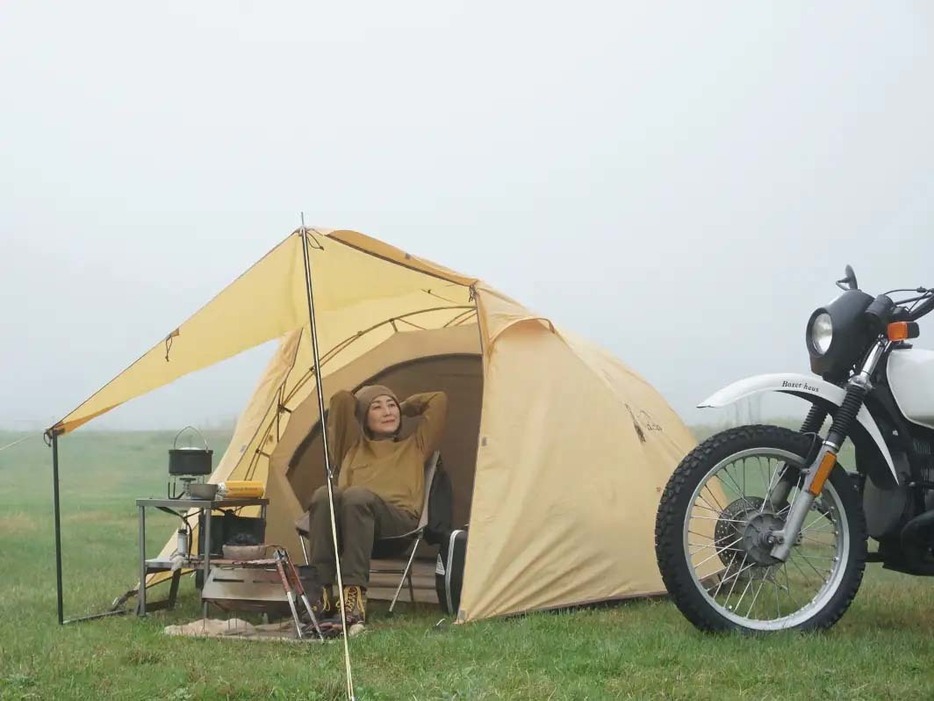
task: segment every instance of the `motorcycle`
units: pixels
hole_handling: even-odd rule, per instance
[[[859,289],[853,268],[846,266],[845,277],[836,284],[844,291],[832,302],[813,311],[805,331],[812,375],[772,374],[743,379],[713,394],[700,407],[721,407],[764,392],[778,392],[807,400],[812,404],[799,431],[772,425],[746,425],[722,431],[702,442],[679,463],[664,489],[656,517],[655,544],[657,562],[668,592],[684,616],[700,630],[757,632],[828,629],[845,613],[860,587],[866,562],[881,562],[884,568],[919,576],[934,576],[934,352],[913,347],[909,341],[919,336],[918,320],[934,309],[934,288],[899,289],[874,297]],[[853,446],[855,472],[845,470],[838,459],[847,438]],[[870,553],[869,537],[879,545]]]

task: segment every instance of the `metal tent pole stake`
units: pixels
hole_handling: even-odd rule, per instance
[[[58,433],[55,429],[51,429],[51,442],[53,462],[53,495],[56,571],[57,603],[57,618],[60,625],[64,624],[63,605],[62,566],[61,537],[60,510],[59,462],[58,447]]]
[[[52,450],[53,486],[53,511],[55,546],[56,585],[57,617],[59,625],[99,619],[106,617],[125,614],[125,610],[111,610],[101,613],[93,614],[65,620],[64,615],[63,592],[62,556],[60,505],[60,486],[58,440],[59,430],[52,428],[44,434]]]
[[[316,389],[321,427],[321,431],[331,523],[332,539],[334,550],[341,616],[346,612],[342,580],[332,480],[333,474],[331,467],[325,416],[324,396],[314,306],[314,299],[308,243],[308,236],[302,212],[301,239],[309,316]],[[355,698],[349,649],[346,618],[342,627],[348,700],[353,701]]]

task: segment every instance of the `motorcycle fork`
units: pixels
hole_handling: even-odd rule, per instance
[[[780,476],[778,482],[769,491],[767,496],[769,505],[773,513],[778,514],[788,508],[788,497],[797,480],[796,472],[794,479],[788,475],[787,464],[783,464],[780,470]],[[827,411],[815,403],[810,409],[806,418],[799,430],[801,434],[814,436],[815,441],[808,455],[808,465],[812,464],[816,458],[820,442],[818,434],[827,416]]]
[[[888,339],[881,339],[867,355],[859,372],[851,377],[847,384],[846,395],[835,417],[827,436],[817,453],[804,470],[805,477],[802,487],[791,506],[783,528],[768,534],[768,542],[773,545],[770,555],[780,561],[786,561],[793,545],[797,543],[806,517],[816,499],[821,495],[824,486],[837,463],[837,456],[853,422],[863,405],[865,397],[872,389],[870,379],[889,345]]]
[[[797,543],[806,517],[814,502],[820,495],[824,485],[836,465],[836,460],[840,447],[827,439],[821,446],[817,457],[806,470],[804,484],[792,503],[783,528],[769,534],[769,541],[773,546],[770,555],[781,561],[787,560],[793,545]]]

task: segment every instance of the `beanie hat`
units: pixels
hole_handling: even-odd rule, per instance
[[[356,405],[356,417],[363,427],[366,427],[366,417],[371,403],[377,398],[381,396],[389,396],[399,405],[399,400],[395,393],[387,387],[382,385],[369,385],[361,388],[355,393]]]

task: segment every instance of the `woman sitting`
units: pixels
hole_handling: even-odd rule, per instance
[[[371,554],[375,540],[404,534],[417,526],[424,497],[424,464],[440,444],[447,412],[447,396],[442,392],[415,394],[400,403],[392,390],[382,385],[364,386],[354,394],[347,391],[339,391],[331,398],[327,422],[329,446],[335,464],[340,466],[338,485],[334,492],[335,521],[338,528],[345,614],[331,623],[350,626],[366,621],[366,600]],[[336,614],[332,591],[336,576],[336,562],[332,537],[327,485],[316,490],[308,507],[312,565],[316,582],[321,586],[320,597],[314,608],[323,620]],[[422,417],[413,435],[400,439],[401,416]]]

